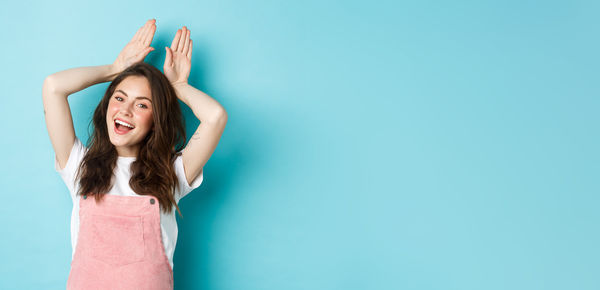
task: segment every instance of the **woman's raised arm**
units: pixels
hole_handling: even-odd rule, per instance
[[[42,91],[45,119],[49,136],[61,169],[65,167],[75,140],[74,128],[70,109],[67,98],[72,94],[95,84],[111,81],[122,71],[136,62],[143,61],[146,55],[154,49],[150,45],[156,29],[155,19],[147,20],[145,25],[138,30],[132,39],[119,54],[117,58],[112,64],[96,66],[79,67],[65,70],[49,75],[44,81]]]
[[[164,70],[165,74],[175,89],[179,99],[192,109],[193,113],[201,122],[190,140],[182,151],[182,159],[185,173],[188,184],[192,184],[202,171],[204,166],[207,162],[215,150],[220,139],[224,131],[228,116],[223,106],[210,96],[188,84],[188,79],[191,68],[191,59],[193,43],[190,37],[190,32],[185,25],[177,31],[170,47],[165,48],[167,53],[164,65]]]
[[[102,66],[95,66],[74,68],[58,72],[49,76],[44,80],[42,92],[45,119],[48,132],[56,157],[61,169],[65,167],[71,150],[75,140],[75,133],[70,109],[67,98],[69,95],[74,93],[94,84],[107,81],[114,78],[116,74],[113,70],[111,65],[104,65]]]

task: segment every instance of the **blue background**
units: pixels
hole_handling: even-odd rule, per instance
[[[204,184],[182,200],[174,272],[177,289],[600,289],[600,235],[598,231],[600,194],[598,54],[600,50],[598,1],[306,1],[204,1],[184,2],[150,1],[49,1],[4,3],[0,15],[2,102],[0,106],[2,163],[0,170],[3,199],[0,280],[1,289],[65,289],[71,259],[70,220],[72,204],[66,187],[54,169],[54,153],[45,127],[41,91],[45,76],[70,67],[110,64],[146,19],[157,18],[157,29],[147,61],[160,68],[177,27],[189,26],[194,45],[190,83],[219,101],[228,111],[229,121],[217,149],[205,167]],[[87,141],[89,119],[108,84],[104,82],[69,96],[77,137]],[[199,122],[183,103],[189,138]]]

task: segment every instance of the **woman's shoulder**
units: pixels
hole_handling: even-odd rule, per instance
[[[60,165],[55,157],[55,170],[60,173],[74,169],[75,166],[78,165],[81,160],[87,151],[88,149],[80,140],[78,137],[75,137],[74,142],[68,157],[65,167],[61,169]]]
[[[177,193],[178,200],[182,198],[195,189],[199,187],[203,180],[203,170],[190,184],[186,177],[185,170],[184,166],[181,152],[179,152],[173,157],[175,158],[174,163],[174,167],[178,180],[179,186],[178,195]]]
[[[59,174],[67,186],[71,194],[71,197],[74,198],[77,190],[78,184],[76,181],[76,173],[82,160],[84,156],[87,151],[87,147],[81,142],[79,138],[75,137],[74,143],[69,154],[65,167],[61,169],[59,162],[55,157],[55,169]]]

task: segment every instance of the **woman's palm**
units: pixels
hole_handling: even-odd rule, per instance
[[[118,71],[120,72],[137,62],[143,61],[146,56],[149,52],[154,50],[154,48],[150,47],[156,28],[156,19],[151,19],[146,22],[144,26],[139,29],[131,40],[122,50],[113,64]]]
[[[184,25],[183,28],[178,30],[173,40],[170,48],[166,47],[166,56],[163,70],[167,78],[172,84],[181,83],[187,83],[191,68],[192,41],[190,38],[190,32]]]

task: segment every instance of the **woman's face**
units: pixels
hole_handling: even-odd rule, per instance
[[[146,78],[142,76],[129,76],[119,83],[109,101],[106,119],[109,137],[111,142],[115,146],[119,156],[125,156],[136,157],[140,146],[140,143],[153,127],[152,109],[152,98],[150,86]]]

